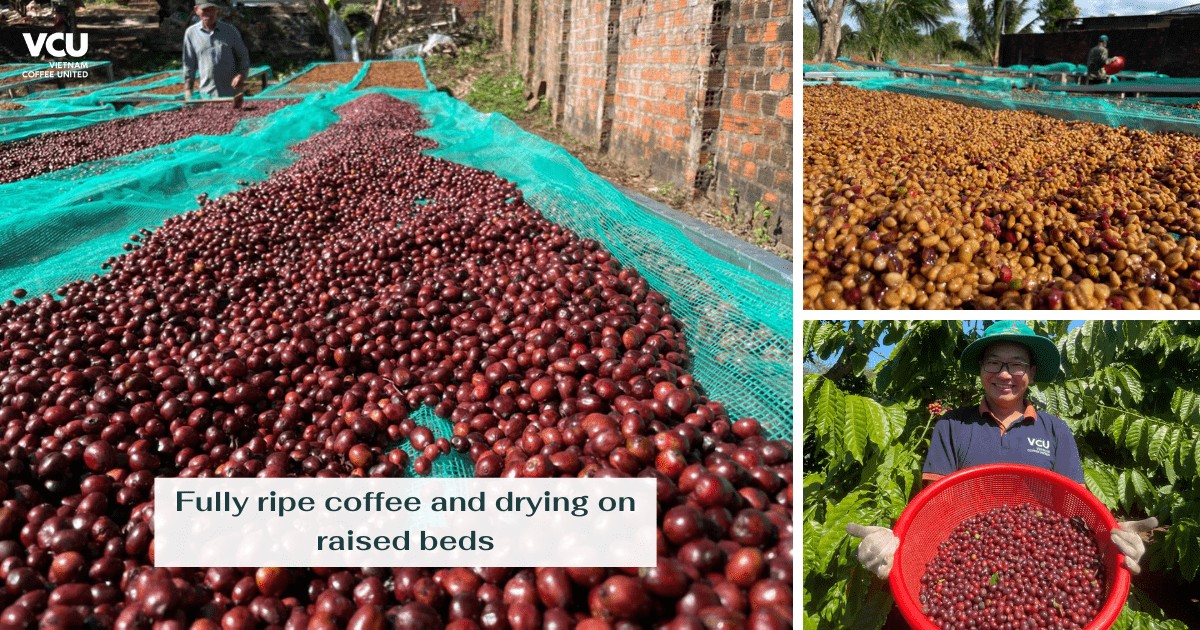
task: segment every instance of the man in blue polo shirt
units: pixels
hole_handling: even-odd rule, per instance
[[[201,19],[185,31],[183,46],[183,65],[185,98],[191,101],[198,79],[200,92],[207,97],[235,97],[240,93],[249,70],[249,57],[247,49],[237,29],[229,24],[218,20],[219,6],[210,0],[200,0],[195,7],[196,15]]]
[[[1054,381],[1060,370],[1059,352],[1051,340],[1035,334],[1024,322],[1000,321],[987,328],[981,337],[963,351],[960,364],[966,372],[979,374],[983,388],[983,399],[980,404],[952,410],[940,418],[935,425],[922,475],[923,482],[931,482],[964,468],[992,463],[1016,463],[1032,465],[1051,470],[1083,484],[1084,480],[1080,456],[1071,431],[1062,419],[1037,409],[1025,398],[1030,383]],[[899,541],[890,529],[849,523],[847,533],[863,539],[856,554],[862,564],[882,579],[888,577]],[[1157,519],[1152,517],[1141,521],[1121,522],[1111,533],[1112,540],[1124,556],[1124,564],[1134,575],[1140,572],[1139,562],[1146,549],[1138,534],[1157,527]]]

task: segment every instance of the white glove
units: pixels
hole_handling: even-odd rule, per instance
[[[1129,521],[1118,523],[1117,528],[1111,530],[1110,537],[1114,544],[1124,556],[1123,562],[1126,568],[1134,575],[1141,573],[1139,563],[1145,552],[1145,546],[1139,534],[1153,529],[1158,526],[1158,520],[1154,516],[1140,521]]]
[[[895,552],[899,544],[899,540],[889,528],[874,526],[864,526],[850,522],[847,526],[847,532],[851,535],[862,539],[857,551],[857,557],[861,564],[881,579],[886,580],[891,570]]]

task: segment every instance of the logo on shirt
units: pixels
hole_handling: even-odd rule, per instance
[[[41,56],[43,49],[49,54],[54,57],[60,58],[68,56],[78,58],[84,56],[88,49],[88,34],[84,33],[80,34],[74,33],[67,34],[61,33],[39,33],[35,39],[31,33],[22,33],[30,56],[37,57]]]
[[[1051,456],[1050,446],[1050,441],[1046,439],[1027,438],[1027,440],[1029,447],[1026,452],[1033,452],[1047,457]]]

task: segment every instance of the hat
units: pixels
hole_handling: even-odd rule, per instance
[[[978,374],[981,356],[987,347],[998,342],[1011,342],[1025,346],[1030,352],[1034,363],[1037,367],[1035,382],[1046,382],[1053,381],[1059,375],[1060,357],[1058,349],[1050,339],[1037,335],[1024,322],[1014,321],[999,321],[986,328],[982,337],[969,344],[961,355],[960,364],[963,370],[969,373]]]
[[[1099,37],[1099,41],[1103,42],[1107,42],[1109,39],[1107,35],[1102,35]]]
[[[196,3],[195,7],[202,10],[211,7],[216,8],[220,8],[220,5],[210,0],[200,0]]]

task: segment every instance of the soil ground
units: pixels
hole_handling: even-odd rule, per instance
[[[616,155],[603,153],[554,126],[548,113],[548,106],[544,103],[528,112],[519,107],[505,112],[522,128],[564,148],[593,172],[611,181],[636,191],[749,243],[789,260],[793,259],[792,249],[756,232],[746,219],[747,209],[730,208],[731,199],[694,196],[683,187],[651,178],[647,169],[633,167]],[[92,51],[104,50],[102,55],[88,54],[87,59],[106,59],[112,62],[116,79],[179,66],[178,46],[174,43],[175,27],[159,27],[157,2],[153,0],[85,0],[86,4],[77,11],[77,22],[81,33],[89,33]],[[253,51],[272,50],[270,54],[257,52],[251,63],[271,65],[278,80],[301,68],[316,57],[320,42],[304,30],[297,15],[297,8],[262,6],[239,14],[239,26]],[[485,52],[471,57],[471,63],[432,60],[426,61],[431,81],[440,88],[446,88],[457,98],[465,100],[480,79],[500,77],[508,73],[507,56],[498,52]],[[48,11],[42,10],[33,15],[31,22],[19,30],[49,30],[53,20]],[[8,44],[9,55],[0,55],[15,61],[29,61]],[[277,46],[280,41],[290,42],[287,51]],[[255,46],[255,39],[262,39],[265,45]]]

